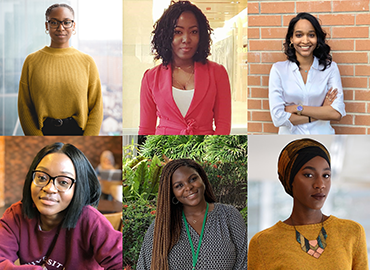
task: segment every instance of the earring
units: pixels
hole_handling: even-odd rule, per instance
[[[173,197],[172,199],[172,203],[176,205],[179,203],[179,202],[176,198],[177,197]],[[176,199],[176,200],[178,202],[174,202],[174,199]]]
[[[289,45],[292,49],[294,46],[292,41]]]
[[[47,34],[48,36],[49,32],[48,30],[47,30],[45,30],[45,34]]]
[[[72,33],[74,35],[76,35],[76,31],[74,29]]]
[[[317,50],[320,46],[320,45],[319,43],[316,48]]]

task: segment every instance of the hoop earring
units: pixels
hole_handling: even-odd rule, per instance
[[[72,33],[74,35],[76,35],[76,31],[74,29]]]
[[[292,42],[288,45],[292,48],[294,48],[293,42]]]
[[[176,205],[179,203],[179,202],[176,198],[177,197],[173,197],[172,199],[172,203]],[[176,199],[176,200],[178,202],[174,202],[174,199]]]
[[[45,34],[47,34],[48,36],[49,32],[48,30],[47,30],[45,30]]]

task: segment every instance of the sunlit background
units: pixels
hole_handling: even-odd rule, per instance
[[[191,1],[200,8],[209,20],[211,26],[214,30],[214,35],[212,35],[213,44],[211,50],[212,55],[208,58],[223,65],[226,69],[228,73],[230,81],[232,94],[232,134],[246,134],[247,130],[247,84],[246,61],[247,55],[245,45],[247,42],[247,0],[236,1],[214,0],[195,0]],[[158,64],[153,61],[153,56],[151,53],[151,34],[155,21],[162,15],[164,10],[169,6],[171,0],[123,0],[123,7],[123,110],[123,134],[137,134],[139,124],[140,98],[139,100],[141,82],[144,72]]]
[[[272,226],[280,220],[284,221],[290,216],[292,209],[292,199],[284,190],[277,176],[277,163],[279,155],[284,146],[291,141],[300,138],[309,137],[323,143],[329,151],[331,155],[332,180],[331,189],[328,197],[322,210],[325,215],[333,215],[339,218],[354,220],[359,223],[364,227],[367,237],[368,255],[370,250],[370,213],[369,209],[370,201],[370,168],[369,164],[370,160],[370,136],[364,136],[329,135],[319,136],[301,136],[301,137],[286,135],[282,136],[276,135],[271,136],[265,135],[248,136],[248,236],[249,240],[258,232]]]
[[[62,2],[71,5],[75,12],[76,30],[76,35],[72,36],[70,44],[77,49],[93,57],[99,70],[102,87],[104,110],[104,118],[100,135],[116,135],[121,134],[122,122],[122,0],[111,0],[103,2],[96,0],[70,0]],[[38,50],[50,45],[50,37],[45,34],[45,12],[48,7],[56,2],[55,0],[0,0],[0,135],[23,135],[17,112],[17,101],[19,82],[23,63],[27,55]]]

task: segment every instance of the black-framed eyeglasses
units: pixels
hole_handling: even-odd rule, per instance
[[[65,29],[68,29],[72,27],[74,22],[74,20],[67,20],[61,21],[54,19],[52,19],[47,21],[49,24],[51,28],[58,28],[61,23]]]
[[[52,181],[57,190],[61,192],[66,192],[71,189],[76,180],[70,177],[62,175],[57,175],[59,176],[52,177],[47,173],[42,171],[36,170],[35,170],[32,175],[34,184],[39,187],[44,187],[46,186]]]

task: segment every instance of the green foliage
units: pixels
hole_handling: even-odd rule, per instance
[[[147,200],[151,200],[156,197],[158,191],[159,181],[160,174],[163,166],[161,162],[157,156],[154,156],[152,160],[146,158],[142,156],[138,156],[130,160],[126,160],[126,162],[123,166],[123,200],[126,201],[135,200],[141,198]]]
[[[155,218],[156,209],[154,200],[149,201],[140,197],[136,200],[123,205],[123,233],[124,237],[123,248],[123,259],[124,265],[135,265],[137,261],[139,256],[142,243],[144,239],[145,233],[152,222]]]
[[[218,162],[231,163],[229,162],[241,161],[246,162],[247,156],[247,136],[230,136],[220,135],[218,136],[206,136],[204,141],[205,145],[205,153],[204,160],[213,163]]]

